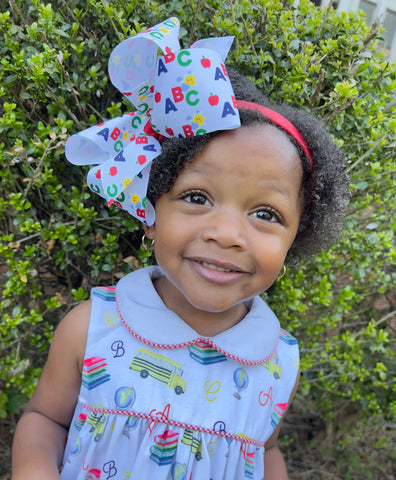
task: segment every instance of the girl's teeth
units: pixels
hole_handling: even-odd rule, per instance
[[[216,265],[205,263],[207,262],[201,262],[203,266],[204,266],[213,270],[214,270],[222,272],[231,272],[231,270],[215,266]]]

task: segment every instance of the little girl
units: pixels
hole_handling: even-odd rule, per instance
[[[122,278],[115,287],[94,287],[90,300],[74,308],[57,327],[41,379],[17,427],[13,447],[13,480],[176,479],[196,480],[287,479],[286,467],[276,443],[281,422],[297,387],[299,372],[298,342],[279,325],[278,319],[259,296],[285,273],[284,260],[314,254],[334,241],[341,225],[349,187],[342,152],[313,116],[285,105],[272,106],[248,79],[233,73],[229,76],[223,63],[231,42],[229,38],[200,41],[188,50],[180,50],[177,40],[179,22],[173,18],[118,45],[110,59],[110,80],[138,107],[136,112],[92,128],[69,139],[65,153],[73,163],[98,163],[87,176],[90,188],[144,222],[144,246],[151,240],[158,266],[140,269]],[[158,45],[165,55],[157,58]]]

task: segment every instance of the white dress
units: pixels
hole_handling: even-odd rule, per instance
[[[149,267],[134,272],[121,279],[115,287],[98,287],[92,290],[92,309],[82,377],[82,384],[65,451],[61,480],[113,479],[118,480],[220,480],[263,479],[265,443],[274,431],[286,409],[297,376],[299,359],[297,341],[280,327],[277,318],[260,297],[255,297],[245,318],[232,328],[213,337],[202,337],[166,307],[153,286],[152,279],[162,275],[158,267]]]

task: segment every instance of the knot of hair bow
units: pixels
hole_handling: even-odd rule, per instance
[[[180,49],[178,36],[180,27],[178,18],[171,18],[122,42],[112,52],[109,62],[109,74],[111,82],[135,106],[136,111],[126,114],[90,128],[70,137],[65,144],[65,155],[71,163],[78,165],[97,165],[88,172],[87,181],[90,189],[106,199],[108,205],[115,204],[149,226],[155,222],[154,209],[146,197],[151,161],[161,153],[160,137],[179,137],[186,138],[214,131],[239,128],[240,122],[232,87],[224,63],[234,37],[225,37],[199,40],[188,49]],[[157,57],[158,49],[162,51],[163,56]]]

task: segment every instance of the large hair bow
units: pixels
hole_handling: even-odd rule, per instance
[[[234,37],[225,37],[200,40],[187,49],[180,49],[178,37],[180,26],[177,18],[171,18],[122,42],[112,52],[109,62],[109,76],[114,86],[121,91],[135,107],[135,111],[90,128],[70,137],[66,142],[65,155],[71,163],[79,165],[97,165],[88,172],[87,181],[90,189],[106,199],[108,205],[115,204],[128,212],[150,227],[155,221],[154,209],[146,197],[151,161],[161,153],[160,136],[185,138],[219,130],[239,128],[240,122],[232,87],[224,63]],[[158,57],[158,47],[163,55]]]

